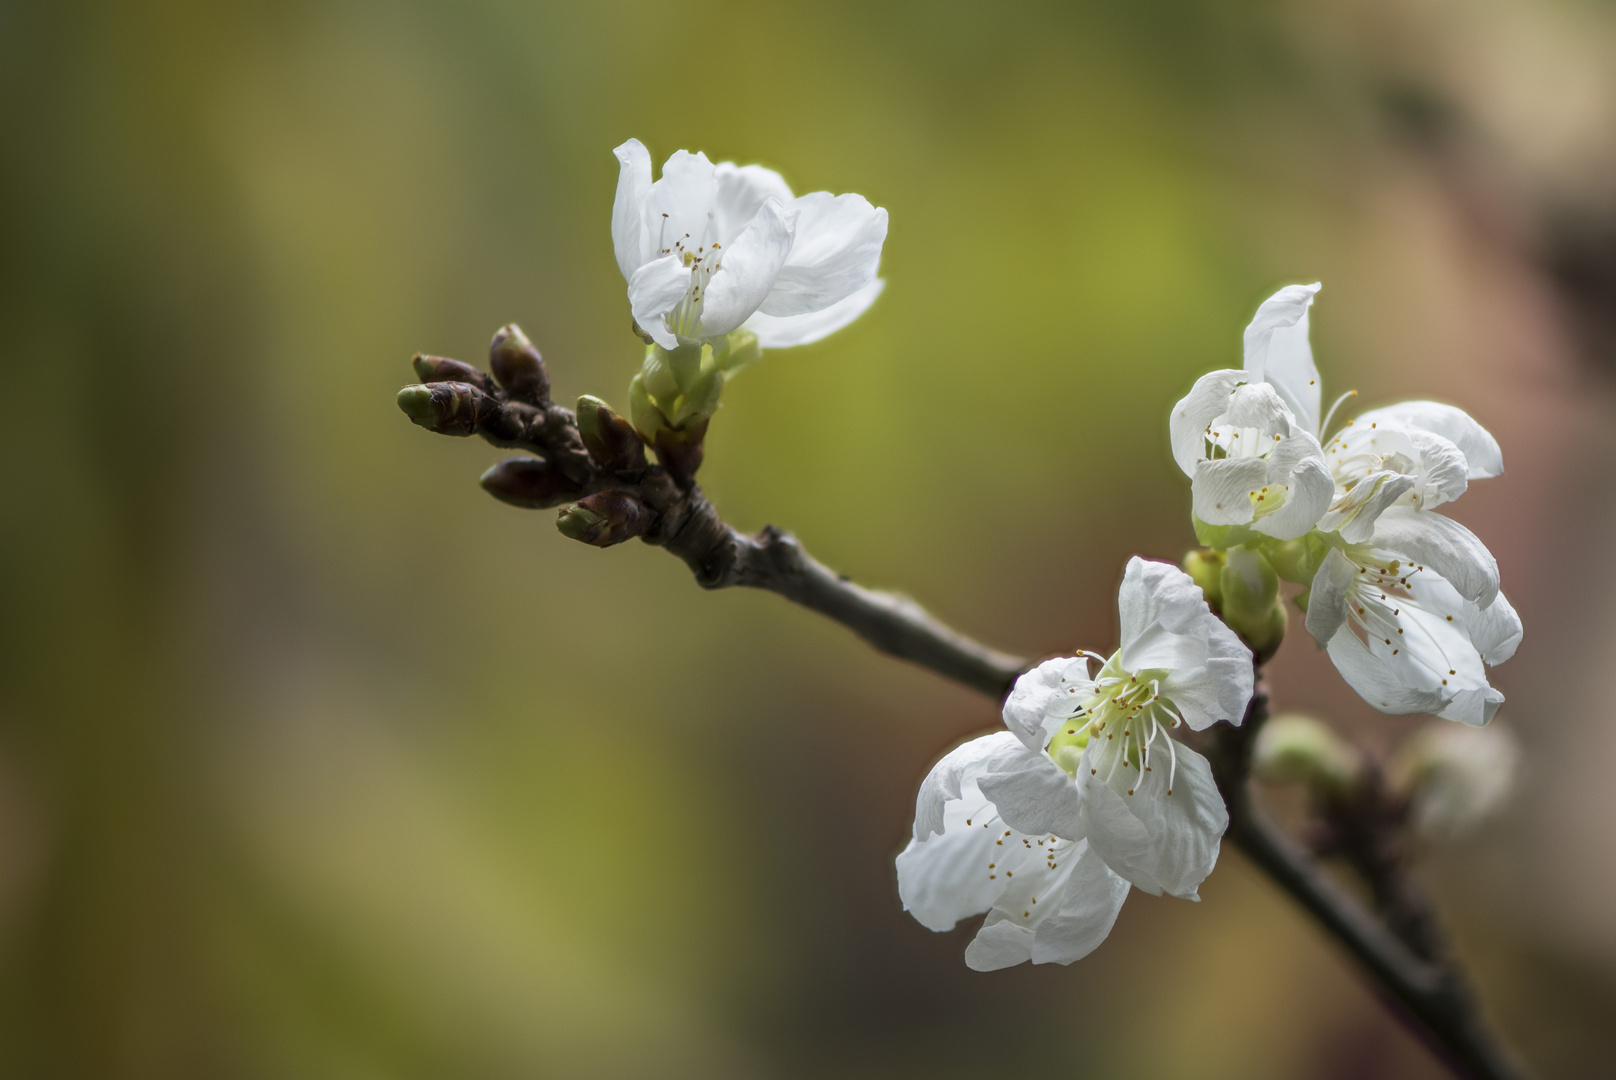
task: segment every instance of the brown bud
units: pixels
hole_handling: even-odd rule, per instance
[[[470,384],[487,393],[493,393],[495,389],[493,381],[486,373],[466,363],[452,359],[421,354],[417,354],[411,363],[422,383],[459,382]]]
[[[650,523],[650,513],[635,497],[624,492],[608,491],[591,495],[562,510],[557,521],[558,530],[571,538],[599,547],[611,546],[642,534]]]
[[[679,429],[664,427],[656,432],[654,447],[659,460],[680,487],[689,488],[704,458],[704,438],[708,425],[708,420],[704,418]]]
[[[493,337],[490,348],[490,366],[496,379],[513,397],[531,404],[542,406],[549,402],[549,379],[541,356],[515,323],[501,328]]]
[[[442,382],[406,387],[399,392],[397,400],[400,408],[418,425],[442,434],[468,437],[483,428],[494,438],[514,439],[522,435],[520,419],[503,410],[499,401],[470,384],[461,382]]]
[[[540,509],[557,506],[577,497],[580,488],[552,466],[548,461],[538,458],[513,458],[502,462],[487,470],[480,479],[481,486],[490,494],[501,501],[518,507]]]
[[[576,416],[578,430],[591,456],[599,466],[609,471],[631,475],[643,472],[647,465],[642,441],[632,425],[600,399],[587,395],[579,399]]]

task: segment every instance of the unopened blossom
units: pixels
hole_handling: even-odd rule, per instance
[[[1198,731],[1221,719],[1240,724],[1253,690],[1252,654],[1210,611],[1198,586],[1179,568],[1135,558],[1128,565],[1119,595],[1122,645],[1109,659],[1090,654],[1048,661],[1020,677],[1003,710],[1007,730],[967,742],[940,761],[920,788],[912,840],[897,861],[900,896],[919,922],[934,930],[949,930],[962,918],[988,913],[966,956],[968,966],[985,971],[1029,961],[1071,963],[1095,949],[1108,934],[1130,885],[1148,892],[1198,900],[1198,887],[1214,867],[1228,815],[1206,759],[1171,736],[1182,725]]]
[[[1432,840],[1454,840],[1482,826],[1507,805],[1519,775],[1521,754],[1519,742],[1508,728],[1494,723],[1479,731],[1468,731],[1447,725],[1432,725],[1413,734],[1395,753],[1389,768],[1391,784],[1410,798],[1410,820],[1418,834]]]
[[[653,183],[650,153],[633,138],[615,150],[621,169],[611,222],[614,246],[636,324],[664,349],[721,338],[740,328],[755,333],[760,348],[783,347],[815,341],[846,325],[868,308],[883,287],[875,275],[887,227],[887,213],[859,195],[816,192],[796,198],[779,174],[757,165],[711,164],[703,153],[674,152]]]
[[[1464,526],[1435,510],[1463,494],[1471,480],[1501,475],[1503,468],[1498,443],[1481,425],[1456,407],[1429,401],[1406,402],[1361,413],[1330,432],[1333,413],[1354,394],[1345,394],[1323,413],[1321,384],[1308,339],[1308,312],[1320,285],[1288,285],[1262,304],[1246,331],[1244,369],[1212,374],[1252,395],[1242,422],[1260,431],[1294,426],[1321,444],[1331,492],[1313,522],[1292,537],[1313,531],[1323,557],[1310,570],[1307,627],[1347,680],[1371,705],[1391,713],[1428,712],[1476,725],[1488,721],[1504,697],[1488,683],[1484,667],[1509,659],[1522,637],[1520,619],[1500,592],[1497,563],[1482,542]],[[1287,536],[1262,526],[1259,518],[1250,527],[1283,540]],[[1185,434],[1174,426],[1175,453]]]

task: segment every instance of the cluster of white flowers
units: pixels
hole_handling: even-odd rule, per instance
[[[1326,413],[1308,338],[1308,313],[1320,285],[1286,287],[1262,304],[1244,334],[1244,367],[1208,373],[1171,411],[1169,434],[1173,457],[1191,480],[1193,519],[1204,550],[1185,566],[1224,574],[1221,585],[1160,562],[1130,560],[1119,593],[1121,645],[1109,658],[1090,653],[1048,661],[1021,676],[1002,710],[1006,730],[967,742],[938,761],[919,791],[912,839],[897,860],[899,895],[921,924],[938,931],[987,912],[965,959],[985,971],[1030,961],[1070,963],[1096,948],[1108,934],[1130,886],[1193,900],[1214,864],[1229,818],[1207,759],[1173,737],[1178,728],[1242,722],[1252,696],[1259,651],[1276,644],[1285,624],[1277,580],[1301,584],[1305,625],[1355,691],[1385,713],[1424,712],[1478,726],[1490,721],[1504,697],[1488,683],[1485,667],[1509,659],[1522,638],[1521,620],[1500,591],[1497,563],[1474,534],[1436,509],[1460,497],[1470,481],[1502,474],[1500,447],[1485,429],[1454,406],[1419,400],[1365,412],[1330,428],[1345,395]],[[612,217],[612,236],[635,324],[654,343],[636,390],[663,410],[649,425],[709,415],[725,372],[770,348],[814,342],[855,320],[882,291],[876,272],[887,229],[887,213],[857,194],[795,196],[777,172],[677,151],[654,182],[646,147],[632,139],[615,150],[622,167]],[[1470,754],[1457,766],[1423,769],[1447,777],[1504,776],[1503,755]]]
[[[1028,961],[1070,963],[1095,949],[1108,935],[1129,887],[1191,899],[1214,865],[1228,816],[1206,759],[1172,738],[1181,723],[1197,731],[1221,720],[1240,724],[1253,691],[1254,656],[1206,602],[1203,588],[1178,568],[1135,558],[1129,563],[1119,598],[1123,646],[1107,660],[1092,654],[1049,661],[1021,677],[1004,708],[1006,731],[967,742],[940,760],[920,789],[912,839],[897,861],[900,896],[921,924],[939,931],[986,911],[987,917],[965,954],[968,966],[985,971]],[[1487,682],[1484,667],[1510,658],[1522,637],[1521,621],[1500,591],[1496,561],[1472,532],[1435,510],[1463,493],[1469,481],[1502,473],[1500,448],[1480,425],[1455,407],[1420,400],[1365,412],[1331,432],[1308,339],[1307,313],[1319,286],[1289,286],[1264,303],[1246,331],[1244,368],[1209,373],[1171,410],[1170,437],[1174,457],[1190,478],[1197,534],[1228,567],[1250,576],[1253,565],[1306,586],[1301,598],[1308,628],[1355,691],[1388,713],[1426,712],[1479,727],[1491,719],[1504,697]],[[1440,774],[1465,793],[1481,784],[1451,767]]]
[[[1474,534],[1436,509],[1460,497],[1471,480],[1499,476],[1503,470],[1499,445],[1481,425],[1454,406],[1416,400],[1364,412],[1329,430],[1334,408],[1321,417],[1321,389],[1308,338],[1308,311],[1320,285],[1286,287],[1262,304],[1245,333],[1244,367],[1205,374],[1171,412],[1170,435],[1175,459],[1192,481],[1193,507],[1204,537],[1218,547],[1255,546],[1284,575],[1306,586],[1306,627],[1355,691],[1376,708],[1389,713],[1428,713],[1478,726],[1491,719],[1504,698],[1487,680],[1485,667],[1510,659],[1522,638],[1522,623],[1501,590],[1496,560]]]

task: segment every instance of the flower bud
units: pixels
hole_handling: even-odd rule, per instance
[[[586,395],[579,399],[576,416],[578,430],[593,459],[603,468],[613,472],[636,473],[644,470],[646,466],[643,443],[632,425],[616,413],[601,399]]]
[[[452,381],[470,384],[487,393],[494,393],[494,383],[487,374],[470,365],[454,359],[418,354],[412,359],[412,366],[423,383],[448,382]]]
[[[599,547],[613,546],[641,534],[649,523],[650,514],[635,497],[623,492],[597,492],[560,511],[557,523],[558,530],[570,538]]]
[[[539,509],[554,507],[575,498],[579,494],[580,488],[542,458],[513,458],[502,462],[487,470],[480,479],[481,486],[495,498],[514,506]]]
[[[1329,549],[1328,544],[1314,531],[1302,537],[1286,541],[1270,541],[1264,545],[1265,554],[1280,577],[1286,581],[1306,585],[1310,584]]]
[[[641,369],[630,384],[630,415],[635,429],[656,451],[659,459],[681,486],[689,486],[703,457],[702,444],[710,419],[718,406],[725,379],[712,345],[684,345],[670,351],[654,345],[648,348]]]
[[[714,357],[717,367],[726,374],[731,374],[761,358],[763,353],[756,334],[743,329],[738,329],[713,343]]]
[[[1183,568],[1201,589],[1209,606],[1214,613],[1220,612],[1222,599],[1221,575],[1225,562],[1223,553],[1209,548],[1204,548],[1188,552],[1183,560]]]
[[[490,366],[494,376],[513,398],[535,405],[546,405],[549,399],[549,378],[541,356],[516,324],[509,324],[495,333],[490,346]]]
[[[1286,625],[1286,611],[1279,601],[1279,577],[1258,548],[1243,545],[1228,549],[1219,579],[1221,598],[1221,615],[1225,623],[1237,632],[1253,651],[1258,663],[1264,663],[1273,656],[1282,641]]]
[[[514,440],[522,435],[522,421],[504,408],[498,400],[469,383],[450,381],[403,387],[397,398],[398,405],[415,424],[441,434],[456,436],[468,436],[480,431],[494,439]]]
[[[1318,720],[1298,714],[1287,714],[1270,719],[1258,733],[1253,752],[1252,767],[1254,776],[1266,783],[1304,782],[1316,795],[1335,797],[1348,793],[1363,777],[1364,759],[1363,754]]]
[[[1452,840],[1474,830],[1505,807],[1513,791],[1519,770],[1521,748],[1511,731],[1495,721],[1486,727],[1474,728],[1447,721],[1436,721],[1412,735],[1395,752],[1387,770],[1390,787],[1410,800],[1410,819],[1415,831],[1429,839]]]

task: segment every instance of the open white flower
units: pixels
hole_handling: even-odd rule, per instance
[[[756,334],[761,348],[783,347],[816,341],[858,318],[882,290],[876,271],[887,228],[887,213],[856,194],[813,193],[795,198],[779,174],[756,165],[711,164],[703,154],[678,151],[664,164],[660,178],[652,182],[650,153],[633,138],[616,149],[621,168],[612,219],[613,242],[636,323],[664,349],[720,338],[742,327]]]
[[[1048,661],[1020,677],[1003,710],[1008,731],[970,741],[940,760],[921,787],[912,839],[896,864],[904,906],[926,927],[945,931],[967,916],[989,912],[965,959],[971,967],[984,971],[1028,961],[1070,963],[1092,951],[1108,935],[1130,884],[1148,892],[1198,900],[1198,886],[1213,869],[1228,816],[1206,759],[1168,734],[1183,723],[1198,731],[1221,719],[1240,724],[1253,689],[1252,656],[1238,638],[1211,613],[1198,586],[1175,566],[1133,558],[1118,595],[1123,646],[1107,660],[1091,654]],[[1089,659],[1101,665],[1091,676]]]

